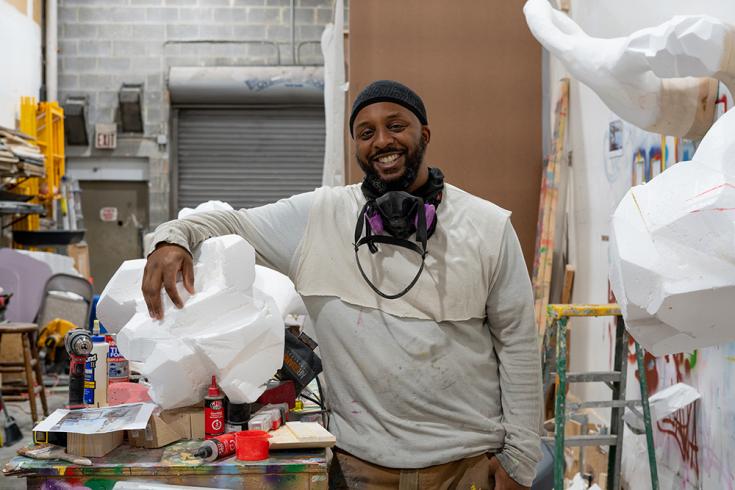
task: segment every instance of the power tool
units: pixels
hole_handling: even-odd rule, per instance
[[[79,328],[73,323],[59,318],[55,318],[49,322],[41,329],[37,342],[40,356],[43,360],[46,373],[55,373],[64,374],[69,364],[68,356],[65,350],[64,340],[67,333],[70,331]]]
[[[88,331],[81,329],[75,329],[68,332],[65,337],[65,346],[70,358],[69,379],[69,402],[67,407],[69,409],[85,408],[83,397],[84,393],[84,385],[85,365],[88,355],[91,353],[93,345],[91,337]]]

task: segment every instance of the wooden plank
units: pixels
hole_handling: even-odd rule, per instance
[[[333,447],[336,443],[336,438],[317,422],[287,422],[286,424],[275,431],[270,432],[270,449],[318,448]]]
[[[549,301],[554,246],[556,215],[561,169],[565,161],[565,142],[569,105],[569,79],[565,78],[560,81],[560,92],[555,111],[555,123],[551,154],[544,172],[545,184],[541,190],[542,203],[537,229],[538,241],[533,279],[536,320],[540,335],[543,336],[546,326],[546,307]]]
[[[566,264],[561,297],[561,304],[571,304],[572,300],[572,296],[575,273],[575,269],[573,265],[569,264]],[[571,338],[571,328],[567,328],[567,366],[570,366]]]
[[[572,304],[572,296],[575,273],[575,267],[568,263],[565,267],[565,273],[561,298],[561,304]]]

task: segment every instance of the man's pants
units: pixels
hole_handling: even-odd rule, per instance
[[[334,490],[376,490],[380,489],[417,490],[493,490],[495,481],[490,475],[490,459],[493,455],[489,453],[453,462],[420,469],[393,469],[372,464],[355,457],[335,447],[329,471],[329,489]]]

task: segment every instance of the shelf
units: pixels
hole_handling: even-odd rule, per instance
[[[37,214],[41,214],[45,213],[45,208],[41,205],[15,201],[0,201],[0,214],[20,214],[24,215]]]
[[[4,190],[0,190],[0,201],[26,202],[33,198],[33,196],[24,194],[19,194],[11,192]]]
[[[86,230],[51,230],[35,231],[13,230],[13,241],[21,245],[30,246],[43,246],[47,245],[51,246],[55,245],[59,246],[73,244],[80,242],[83,238]]]

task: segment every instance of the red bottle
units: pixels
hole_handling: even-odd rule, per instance
[[[212,383],[208,390],[208,394],[205,398],[205,439],[210,439],[224,433],[225,425],[224,398],[217,385],[215,376],[212,376]]]

